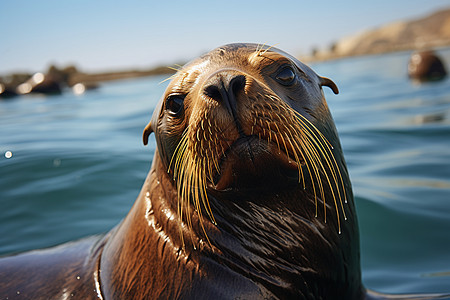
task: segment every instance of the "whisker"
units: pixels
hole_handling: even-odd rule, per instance
[[[347,203],[346,189],[340,167],[334,154],[332,145],[321,131],[309,120],[275,95],[265,95],[258,93],[261,98],[255,99],[252,116],[253,120],[249,121],[251,128],[251,134],[257,135],[259,139],[277,145],[279,153],[284,151],[289,162],[296,161],[298,169],[298,184],[306,188],[306,173],[309,174],[309,180],[314,197],[315,207],[315,217],[319,216],[319,197],[323,204],[324,223],[327,222],[327,200],[331,201],[328,207],[335,210],[338,229],[341,234],[341,216],[347,221],[345,209],[343,203]],[[231,142],[224,139],[228,129],[217,125],[217,121],[208,117],[205,112],[204,118],[197,123],[196,130],[188,127],[183,132],[169,164],[168,172],[173,169],[173,178],[177,185],[178,207],[178,214],[182,222],[180,226],[181,239],[184,247],[183,226],[183,220],[188,228],[193,228],[193,213],[197,213],[199,225],[207,243],[211,245],[204,222],[204,218],[209,218],[212,224],[217,225],[208,197],[207,188],[207,182],[214,182],[214,172],[220,173],[219,157],[226,157],[225,151]],[[258,45],[256,51],[258,55],[262,55],[272,48]],[[190,230],[190,237],[195,249],[193,230]],[[213,142],[222,139],[222,143]],[[331,199],[326,200],[326,193]]]
[[[344,195],[345,203],[347,203],[346,193],[345,188],[340,170],[335,158],[327,144],[324,144],[323,141],[327,141],[328,142],[326,138],[317,129],[313,130],[308,126],[306,126],[314,136],[313,141],[317,148],[320,152],[326,163],[336,185],[336,192],[337,190],[339,200],[343,215],[345,220],[347,219],[343,205],[342,200],[341,192],[339,186],[337,176],[339,179],[342,189]],[[303,119],[307,120],[309,125],[314,126],[306,118],[300,115]],[[330,183],[330,188],[333,193],[333,197],[335,198],[333,190]],[[317,137],[316,132],[320,134]],[[336,205],[336,211],[338,208],[336,203]]]
[[[263,55],[272,48],[279,44],[280,43],[277,43],[271,46],[266,49],[265,50],[265,51],[259,54],[260,56]]]
[[[267,97],[276,103],[284,113],[278,114],[278,119],[284,118],[284,122],[291,129],[288,129],[289,135],[287,139],[293,149],[299,150],[305,161],[305,164],[311,177],[311,183],[313,187],[316,204],[316,217],[317,215],[317,195],[314,181],[318,185],[319,193],[324,203],[324,214],[326,223],[326,206],[324,188],[321,177],[321,171],[323,171],[324,179],[330,191],[334,203],[339,231],[341,232],[339,208],[342,212],[345,221],[347,218],[342,199],[347,203],[347,199],[345,187],[339,166],[332,152],[333,146],[319,130],[305,117],[294,110],[288,105],[276,96],[272,95]],[[289,122],[288,119],[293,119],[297,122]],[[299,178],[301,175],[304,181],[304,177],[299,171]],[[297,138],[300,142],[300,146],[296,142]],[[298,168],[301,170],[301,163]]]
[[[158,83],[161,84],[167,81],[174,79],[177,75],[178,74],[172,74],[172,75]],[[168,68],[173,70],[177,72],[180,70],[170,67],[168,67]]]

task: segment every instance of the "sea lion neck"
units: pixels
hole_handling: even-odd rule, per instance
[[[107,284],[112,281],[121,283],[120,290],[127,290],[139,283],[150,285],[142,274],[156,269],[160,273],[157,279],[170,275],[171,281],[167,283],[168,287],[176,281],[181,290],[192,290],[192,285],[199,284],[209,286],[213,274],[227,274],[232,277],[238,276],[240,286],[235,288],[238,295],[238,288],[263,290],[270,295],[280,298],[297,297],[302,294],[305,299],[320,298],[332,299],[339,295],[344,299],[359,299],[362,292],[359,264],[359,241],[353,206],[347,211],[349,218],[339,235],[331,213],[326,224],[322,216],[314,217],[315,196],[301,187],[284,192],[252,195],[247,193],[209,193],[209,200],[217,225],[210,220],[206,213],[202,214],[204,230],[198,223],[198,212],[191,206],[192,226],[182,223],[178,214],[177,192],[169,175],[156,155],[152,168],[137,201],[126,218],[109,240],[105,248],[100,266],[102,283]],[[139,253],[134,260],[124,259],[130,251]],[[140,274],[125,270],[140,270]],[[214,288],[219,288],[216,280]],[[152,268],[156,263],[159,268]],[[166,262],[160,266],[159,261]]]
[[[301,187],[284,193],[271,193],[250,198],[249,195],[237,193],[230,198],[219,194],[209,196],[220,234],[210,236],[210,240],[220,252],[206,253],[236,272],[244,273],[250,278],[272,291],[280,298],[296,297],[307,294],[314,299],[361,299],[362,291],[359,258],[359,240],[357,236],[358,231],[355,219],[346,223],[339,234],[331,219],[325,224],[323,218],[314,216],[314,196],[306,192]],[[327,294],[325,289],[319,289],[325,285],[330,287],[334,294]],[[350,217],[356,217],[353,210]],[[290,200],[299,199],[295,203]]]

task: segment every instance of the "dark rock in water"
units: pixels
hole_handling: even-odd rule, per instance
[[[410,58],[408,66],[408,73],[410,78],[417,81],[421,82],[428,81],[436,81],[444,79],[446,77],[447,73],[445,66],[443,62],[434,51],[428,50],[426,51],[421,51],[413,53]]]
[[[8,85],[0,82],[0,99],[4,99],[13,98],[11,97],[17,96],[17,94],[15,90],[15,87],[11,87],[11,85]]]
[[[8,98],[21,95],[33,93],[46,94],[62,94],[62,87],[67,86],[71,76],[78,73],[78,71],[75,66],[70,66],[63,69],[59,69],[54,66],[50,66],[46,73],[36,73],[33,75],[25,73],[19,73],[13,74],[0,78],[0,98]]]
[[[98,88],[99,86],[97,83],[93,82],[80,82],[73,85],[72,88],[73,93],[77,95],[80,95],[84,93],[89,90],[94,90]]]
[[[8,75],[0,79],[0,84],[3,84],[3,93],[0,88],[0,97],[3,98],[32,93],[49,94],[61,94],[62,88],[69,87],[76,94],[81,94],[88,90],[92,90],[98,88],[100,83],[104,81],[116,80],[166,74],[174,74],[174,69],[167,67],[158,67],[146,70],[134,70],[118,71],[98,73],[86,73],[82,72],[72,65],[61,69],[51,64],[46,73],[37,73],[33,75],[20,73]]]
[[[14,97],[18,95],[17,91],[17,87],[22,83],[30,79],[31,78],[31,74],[23,73],[15,73],[17,74],[13,74],[6,76],[0,78],[0,98],[2,99],[6,99]]]
[[[45,94],[60,94],[62,91],[60,82],[53,76],[49,75],[45,75],[41,73],[36,73],[28,80],[24,83],[20,84],[17,88],[17,92],[20,94],[38,93]]]

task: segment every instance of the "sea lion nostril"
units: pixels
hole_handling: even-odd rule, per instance
[[[231,79],[231,80],[229,84],[229,92],[231,92],[235,94],[244,89],[246,83],[246,79],[244,75],[238,75]]]
[[[238,75],[232,76],[228,74],[224,75],[220,74],[213,77],[215,78],[210,79],[207,85],[204,89],[204,94],[209,97],[217,101],[225,101],[230,98],[235,98],[237,93],[244,89],[246,83],[246,79],[244,75]]]
[[[213,99],[217,101],[221,101],[223,100],[221,94],[219,87],[215,85],[208,85],[204,90],[204,94]]]

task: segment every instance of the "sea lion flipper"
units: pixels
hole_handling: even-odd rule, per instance
[[[152,122],[150,121],[146,126],[143,132],[143,141],[144,145],[147,145],[148,143],[148,138],[153,131],[153,129],[151,125]]]
[[[330,88],[334,93],[335,94],[339,94],[339,90],[337,86],[331,79],[324,77],[320,77],[320,86],[326,86]]]

